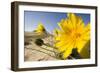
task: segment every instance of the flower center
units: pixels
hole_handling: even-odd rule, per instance
[[[71,32],[71,36],[76,39],[80,37],[82,35],[76,30],[72,30]]]
[[[80,33],[76,33],[76,38],[78,38],[82,35]]]

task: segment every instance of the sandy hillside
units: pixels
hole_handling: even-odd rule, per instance
[[[52,35],[48,34],[45,33],[40,35],[41,34],[37,34],[33,32],[25,32],[25,36],[24,34],[25,39],[23,40],[25,40],[24,45],[25,43],[24,49],[25,47],[25,55],[24,53],[25,57],[24,55],[25,59],[24,57],[25,61],[42,61],[53,60],[57,60],[55,57],[55,53],[51,51],[54,51],[54,49],[50,47],[44,46],[46,45],[39,46],[35,44],[35,40],[39,38],[40,38],[45,42],[43,43],[48,44],[52,46],[53,44],[53,39]],[[45,50],[45,48],[49,50],[52,50],[50,51]]]

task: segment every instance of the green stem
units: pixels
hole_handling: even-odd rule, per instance
[[[56,52],[45,48],[41,47],[42,49],[52,52],[56,53]]]
[[[43,44],[48,47],[53,48],[53,52],[52,50],[47,50],[49,49],[41,48],[49,51],[50,51],[54,53],[56,57],[58,57],[57,53],[59,52],[55,52],[58,50],[56,50],[57,48],[48,44]]]

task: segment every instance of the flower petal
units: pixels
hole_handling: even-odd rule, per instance
[[[73,13],[69,13],[68,16],[69,20],[70,19],[74,29],[75,27],[76,29],[76,25],[78,20],[76,19],[78,19],[76,15]]]
[[[63,54],[63,58],[66,59],[67,59],[68,56],[72,53],[73,45],[70,45]]]

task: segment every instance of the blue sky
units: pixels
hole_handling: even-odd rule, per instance
[[[67,17],[67,13],[55,12],[46,12],[32,11],[24,11],[24,23],[25,31],[31,31],[35,30],[38,24],[38,23],[42,23],[47,31],[50,33],[56,28],[59,28],[57,24],[57,23],[61,21],[61,19],[66,18]],[[78,13],[77,15],[82,17],[83,20],[86,25],[89,21],[90,23],[90,14],[80,14]]]

